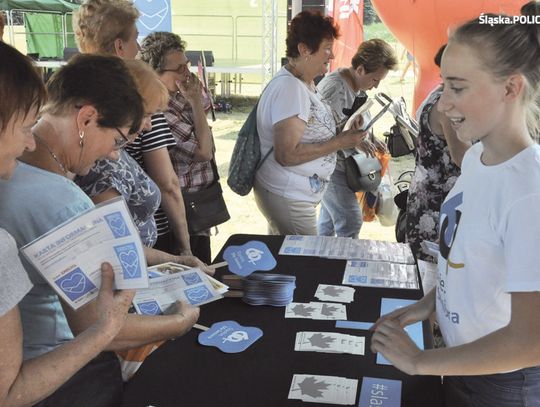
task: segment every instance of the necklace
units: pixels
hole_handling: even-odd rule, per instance
[[[47,143],[41,137],[34,133],[33,135],[38,142],[45,147],[54,160],[58,165],[64,174],[66,176],[68,172],[65,167],[60,161],[56,154],[55,154]]]
[[[310,83],[306,82],[303,77],[303,74],[298,71],[297,67],[292,64],[289,62],[285,67],[291,74],[302,82],[303,82],[313,93],[315,90],[314,86]]]

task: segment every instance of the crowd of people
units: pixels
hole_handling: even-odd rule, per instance
[[[151,316],[128,313],[134,291],[113,289],[114,274],[107,258],[102,260],[99,296],[76,312],[66,305],[30,263],[19,257],[18,249],[71,218],[113,198],[123,196],[139,233],[148,266],[171,262],[197,267],[211,275],[210,229],[192,231],[182,195],[205,190],[218,180],[213,134],[206,117],[209,108],[200,79],[190,72],[184,40],[170,32],[153,32],[138,45],[136,21],[140,14],[129,0],[85,0],[73,17],[74,31],[80,52],[44,83],[29,58],[0,40],[0,299],[0,406],[119,406],[123,384],[117,352],[157,344],[188,332],[198,319],[200,309],[178,300],[165,315]],[[441,69],[442,85],[433,90],[419,109],[419,132],[415,172],[408,199],[407,238],[416,259],[438,261],[438,285],[417,303],[382,317],[374,326],[371,347],[407,374],[443,375],[447,406],[522,406],[540,404],[540,327],[534,312],[540,304],[540,279],[536,272],[536,249],[539,243],[540,151],[536,138],[539,132],[540,56],[540,28],[538,24],[483,24],[476,18],[455,29],[434,60]],[[268,157],[254,174],[254,200],[269,224],[267,233],[359,237],[363,212],[345,179],[344,160],[359,151],[371,156],[387,148],[371,131],[362,130],[370,114],[359,115],[347,131],[343,127],[349,117],[399,62],[392,47],[380,38],[361,42],[349,66],[326,75],[339,29],[333,18],[305,10],[291,20],[286,41],[287,62],[263,91],[256,112],[262,155]],[[434,312],[447,347],[423,351],[417,348],[403,329],[406,325],[430,318]],[[419,245],[424,239],[440,243],[439,259],[429,258]],[[521,9],[522,15],[539,16],[539,4],[532,0]],[[0,13],[0,34],[4,26]]]

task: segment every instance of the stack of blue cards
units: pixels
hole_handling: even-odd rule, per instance
[[[262,273],[253,273],[244,280],[244,292],[243,301],[251,305],[260,305],[283,306],[290,304],[293,300],[293,296],[295,288],[295,276],[278,274]]]

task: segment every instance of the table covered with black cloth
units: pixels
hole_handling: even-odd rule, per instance
[[[260,327],[264,335],[243,353],[227,354],[214,347],[201,346],[197,340],[200,331],[194,329],[178,339],[169,341],[151,354],[125,388],[123,406],[188,407],[266,407],[323,405],[287,399],[293,374],[306,374],[336,376],[359,380],[356,401],[357,406],[363,376],[402,380],[402,407],[442,407],[442,392],[439,376],[408,376],[392,366],[376,365],[375,356],[369,349],[371,333],[367,331],[335,328],[335,320],[284,319],[285,307],[250,306],[238,298],[226,298],[202,306],[198,323],[209,326],[218,321],[233,320],[244,326]],[[223,250],[229,245],[240,245],[252,240],[265,242],[278,262],[273,272],[295,275],[297,279],[294,302],[319,301],[314,296],[318,284],[341,284],[346,261],[312,257],[278,255],[284,236],[232,235],[214,261],[222,261]],[[294,351],[295,338],[298,331],[325,331],[346,333],[366,337],[365,355],[337,354]],[[354,302],[346,305],[348,320],[370,322],[378,318],[380,311],[380,299],[384,297],[419,299],[422,295],[421,290],[391,289],[356,287]],[[431,347],[429,325],[424,323],[424,341],[427,348]],[[225,266],[215,272],[218,279],[228,271]]]

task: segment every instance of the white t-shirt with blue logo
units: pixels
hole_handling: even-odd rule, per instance
[[[525,149],[507,161],[498,165],[486,166],[480,161],[483,147],[481,142],[471,147],[464,157],[460,176],[441,207],[440,218],[440,247],[436,306],[437,316],[447,346],[457,346],[477,340],[507,325],[511,315],[511,292],[540,292],[540,146],[534,145]]]

